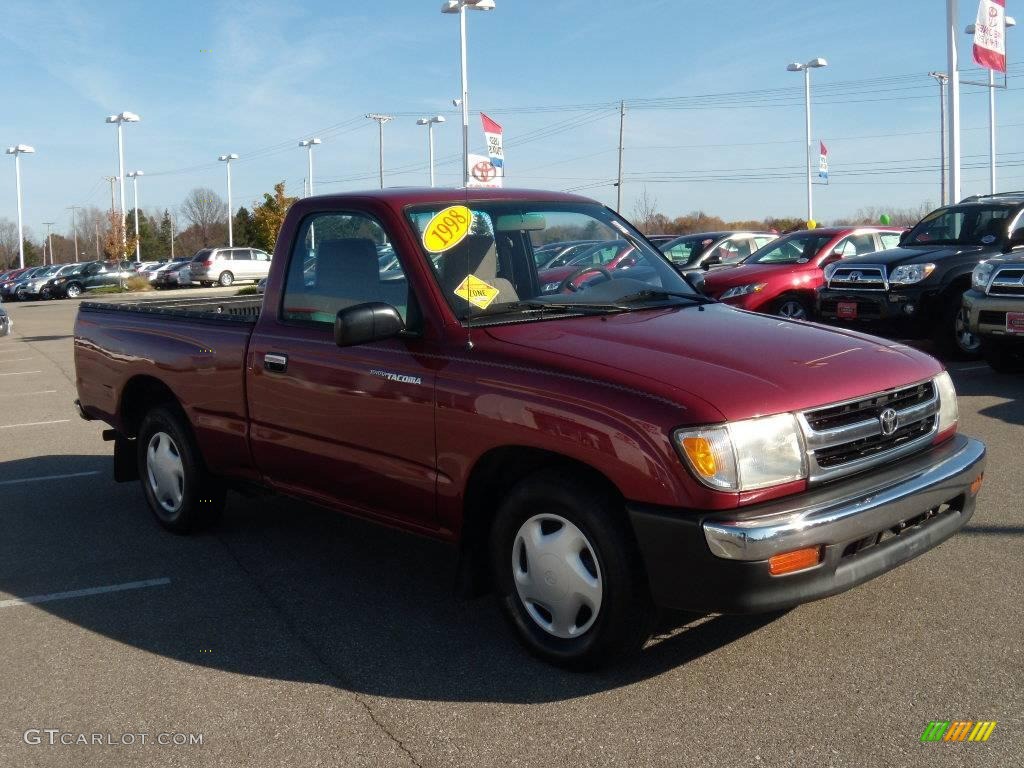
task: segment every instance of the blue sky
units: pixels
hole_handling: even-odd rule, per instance
[[[865,175],[864,170],[938,165],[938,94],[927,71],[945,69],[944,4],[935,0],[837,2],[642,0],[497,0],[497,11],[469,15],[471,105],[505,125],[508,185],[561,189],[590,186],[584,193],[613,204],[618,118],[613,101],[634,99],[626,118],[624,213],[645,188],[669,216],[698,209],[731,218],[802,214],[802,77],[784,70],[787,62],[824,56],[831,66],[815,72],[814,133],[828,143],[834,179],[828,188],[816,188],[816,219],[832,221],[866,206],[910,206],[938,199],[938,171]],[[292,194],[301,194],[306,168],[297,140],[316,133],[325,139],[315,156],[318,193],[376,187],[377,127],[361,115],[373,111],[401,113],[386,129],[386,162],[388,186],[426,183],[426,130],[415,125],[415,116],[441,112],[450,120],[436,134],[439,159],[459,153],[459,118],[449,103],[459,90],[458,20],[439,11],[440,0],[126,3],[38,1],[7,4],[0,34],[0,68],[5,74],[0,143],[32,143],[39,153],[23,159],[25,222],[38,237],[48,219],[68,227],[67,205],[109,205],[109,187],[100,177],[117,173],[115,135],[104,116],[129,109],[144,119],[126,129],[127,170],[142,169],[141,207],[176,207],[191,187],[207,186],[224,195],[224,169],[216,155],[235,151],[243,157],[233,167],[235,204],[249,204],[282,179]],[[988,150],[986,101],[982,90],[964,86],[964,162],[984,163]],[[1022,98],[1012,89],[998,94],[999,149],[1006,163],[1021,157]],[[16,218],[13,168],[0,168],[0,217]],[[964,170],[964,192],[987,191],[987,169]],[[1000,172],[1006,188],[1024,187],[1024,169],[1007,166]],[[438,166],[439,184],[458,181],[457,163]],[[963,25],[973,20],[975,2],[960,0]],[[473,143],[483,147],[482,131],[472,119]],[[749,169],[753,180],[721,181]],[[680,98],[667,110],[664,103],[634,100]]]

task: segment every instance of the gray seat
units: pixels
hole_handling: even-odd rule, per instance
[[[332,322],[339,310],[362,303],[383,300],[377,251],[373,240],[366,238],[342,238],[320,242],[316,250],[315,279],[314,285],[306,286],[301,262],[297,261],[298,271],[293,267],[289,280],[284,313],[286,318]]]
[[[470,235],[461,243],[449,251],[443,254],[440,260],[441,282],[446,293],[450,295],[470,274],[499,290],[495,303],[513,302],[519,299],[517,291],[510,281],[497,276],[498,260],[494,239],[488,235]]]

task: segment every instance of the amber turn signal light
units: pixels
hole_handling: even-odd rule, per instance
[[[981,473],[974,479],[970,486],[970,492],[972,496],[977,494],[979,492],[983,482],[984,474],[985,473]]]
[[[809,568],[814,566],[821,562],[823,553],[823,547],[815,546],[773,556],[769,560],[769,570],[771,575],[781,575]]]
[[[702,437],[686,437],[681,442],[683,448],[695,469],[706,478],[714,477],[717,472],[717,465],[712,448],[708,440]]]

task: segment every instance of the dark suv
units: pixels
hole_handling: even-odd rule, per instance
[[[872,326],[900,337],[931,337],[945,352],[963,357],[977,357],[980,353],[980,339],[971,333],[962,306],[962,296],[971,286],[971,273],[978,262],[1009,251],[1012,241],[1023,237],[1024,192],[966,198],[963,202],[935,210],[902,236],[899,247],[859,257],[846,258],[825,269],[826,284],[817,297],[819,317],[825,322]]]
[[[85,291],[105,286],[119,285],[121,280],[130,276],[125,265],[114,262],[93,261],[85,262],[68,272],[62,274],[51,281],[48,287],[53,296],[61,298],[74,298],[80,296]]]

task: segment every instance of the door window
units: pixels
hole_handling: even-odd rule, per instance
[[[833,251],[837,251],[841,253],[842,258],[867,254],[875,252],[876,248],[873,236],[870,234],[861,234],[859,235],[852,235],[848,237],[835,247]]]
[[[885,249],[895,248],[899,246],[900,234],[901,233],[883,232],[879,234],[881,242],[882,248]]]
[[[232,259],[236,261],[242,260],[243,261],[251,261],[251,255],[249,249],[237,249],[232,252]]]
[[[338,310],[369,302],[384,302],[395,307],[404,321],[408,322],[410,289],[399,260],[381,267],[379,249],[389,244],[387,233],[378,222],[365,214],[327,213],[311,215],[302,224],[290,257],[281,309],[281,320],[333,327]]]

